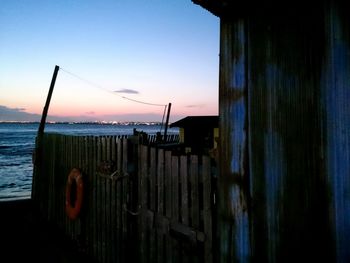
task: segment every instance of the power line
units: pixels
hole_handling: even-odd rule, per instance
[[[122,96],[110,90],[106,89],[99,85],[90,81],[75,74],[67,70],[60,67],[60,71],[61,70],[70,75],[94,87],[105,91],[113,94],[123,99],[124,99],[137,103],[153,106],[158,106],[165,107],[166,109],[167,105],[165,104],[159,104],[151,103],[139,100],[137,100],[124,96]]]
[[[59,67],[59,69],[68,74],[94,87],[117,96],[123,99],[125,99],[136,103],[153,106],[159,106],[164,107],[164,110],[161,124],[160,131],[161,133],[164,124],[164,120],[166,111],[168,105],[166,104],[159,104],[151,103],[139,100],[132,99],[128,97],[117,94],[117,93],[102,87],[102,86],[88,80],[79,76],[78,75],[67,70],[63,68]]]

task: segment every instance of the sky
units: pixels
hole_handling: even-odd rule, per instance
[[[39,121],[45,104],[55,65],[60,67],[50,105],[48,117],[48,121],[161,121],[165,110],[165,106],[171,103],[170,122],[189,115],[218,115],[219,40],[219,19],[190,0],[59,0],[1,0],[0,11],[0,121]]]

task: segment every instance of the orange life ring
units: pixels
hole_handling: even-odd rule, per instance
[[[83,184],[82,175],[79,169],[75,168],[73,168],[69,174],[68,177],[66,187],[66,196],[65,207],[66,213],[69,218],[73,220],[77,218],[79,215],[82,207],[83,199]],[[75,181],[75,197],[72,198],[72,189],[73,181]],[[74,204],[72,204],[73,202],[74,200]]]

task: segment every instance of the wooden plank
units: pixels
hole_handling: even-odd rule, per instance
[[[188,169],[189,171],[188,162],[188,157],[186,156],[181,156],[180,159],[180,168],[181,190],[181,220],[182,224],[189,226],[190,218],[189,200],[190,196],[189,191],[189,177],[188,179],[189,174]],[[179,253],[180,262],[190,262],[190,259],[184,243],[179,241],[180,242],[177,242],[179,248],[178,255]]]
[[[191,155],[190,158],[190,177],[189,175],[191,194],[191,204],[190,208],[191,210],[190,214],[191,216],[191,226],[195,228],[196,229],[198,229],[200,224],[199,222],[200,218],[199,207],[199,191],[198,186],[199,188],[198,169],[198,156],[195,155]]]
[[[48,204],[47,217],[49,221],[53,220],[54,209],[53,203],[55,191],[54,184],[54,179],[55,171],[54,173],[55,163],[55,141],[56,137],[54,133],[47,137],[49,142],[48,147],[49,145],[48,150],[46,153],[48,156],[48,161],[49,165],[46,176],[47,176],[48,181],[48,185],[46,187],[48,188],[47,199]]]
[[[108,251],[107,262],[111,262],[112,260],[112,252],[113,248],[112,239],[112,235],[113,231],[111,223],[112,214],[111,211],[112,197],[112,193],[111,189],[113,180],[109,179],[107,180],[106,181],[106,230],[106,239]],[[111,148],[111,136],[107,136],[106,139],[106,151],[108,163],[109,161],[111,165],[111,169],[113,167],[111,156],[112,155]],[[110,171],[113,172],[113,169]]]
[[[157,216],[160,215],[164,216],[164,150],[162,149],[158,149],[157,158],[157,169],[156,173],[157,189]],[[165,229],[161,225],[156,225],[155,227],[156,231],[157,241],[156,239],[157,244],[156,248],[157,252],[157,261],[159,262],[163,262],[164,258],[164,253],[165,243],[163,239],[163,235],[166,234],[161,230]],[[159,222],[159,224],[162,224],[162,222]]]
[[[62,201],[65,202],[66,197],[65,193],[65,189],[67,181],[68,165],[67,153],[68,151],[67,140],[67,136],[64,136],[63,139],[63,156],[64,170],[64,174],[62,175],[64,178],[64,184],[62,194]],[[67,216],[64,208],[62,219],[62,228],[66,235],[67,223]]]
[[[186,225],[189,225],[189,209],[188,182],[188,173],[187,156],[181,156],[180,159],[180,169],[181,189],[181,222]]]
[[[166,151],[165,154],[165,168],[164,177],[165,199],[165,214],[168,218],[172,218],[172,207],[173,209],[172,202],[172,168],[171,157],[171,153],[170,151]]]
[[[156,200],[157,198],[157,183],[156,178],[157,180],[156,173],[156,160],[157,162],[156,153],[157,155],[156,149],[152,147],[151,149],[150,147],[150,171],[149,169],[150,175],[150,210],[154,213],[156,212],[157,206]],[[156,241],[157,237],[155,232],[155,228],[150,228],[150,262],[155,262],[157,261],[156,252],[157,254],[156,247]]]
[[[68,174],[72,168],[73,156],[73,140],[72,136],[68,136],[67,139],[67,144],[68,148],[67,155],[67,164],[69,169]],[[67,234],[70,238],[71,237],[72,229],[72,225],[71,220],[67,217],[66,216],[67,220]]]
[[[117,186],[117,215],[117,237],[116,235],[117,241],[117,246],[118,250],[117,251],[118,261],[121,262],[121,256],[123,252],[122,245],[123,247],[122,230],[122,220],[123,206],[122,201],[123,203],[122,197],[123,193],[122,192],[122,182],[123,181],[119,180],[116,182]],[[118,171],[122,171],[122,141],[119,137],[117,143],[117,167]]]
[[[152,147],[151,149],[150,147],[150,166],[149,171],[150,189],[150,202],[149,207],[153,212],[156,211],[156,183],[157,185],[156,178],[157,180],[156,175],[156,149]]]
[[[94,189],[93,184],[94,177],[93,154],[93,145],[94,141],[92,136],[88,136],[86,140],[87,154],[87,175],[86,185],[87,193],[85,194],[86,202],[86,206],[87,224],[86,231],[87,237],[86,235],[87,241],[87,253],[90,255],[94,255],[93,248],[94,221],[93,220],[94,216],[94,212],[93,207],[94,209],[93,200],[94,196],[93,189]]]
[[[77,157],[76,155],[77,161],[77,166],[81,171],[84,177],[83,162],[82,163],[83,155],[83,136],[78,136],[80,137],[76,137],[77,143]],[[85,219],[83,218],[79,219],[81,220],[75,220],[75,231],[74,240],[77,241],[80,237],[82,234],[82,221]]]
[[[171,201],[172,209],[172,217],[173,221],[179,221],[179,158],[176,156],[172,156],[171,159],[171,172],[172,198],[172,203]]]
[[[213,262],[213,254],[212,247],[213,249],[212,234],[212,201],[211,178],[211,161],[209,156],[203,156],[202,161],[202,165],[203,187],[203,223],[204,231],[206,238],[204,245],[204,262]]]
[[[171,159],[171,173],[172,195],[172,203],[171,201],[172,209],[172,222],[180,222],[180,212],[179,193],[180,189],[179,188],[179,157],[177,156],[172,156]],[[171,254],[168,256],[171,256],[173,263],[180,262],[180,258],[178,246],[178,242],[172,238],[170,238],[170,233],[169,235],[171,247]]]
[[[72,163],[72,167],[70,168],[76,167],[74,168],[79,168],[78,159],[79,150],[78,143],[78,137],[74,136],[72,136],[73,146]],[[72,240],[76,240],[77,232],[77,225],[79,220],[72,220],[70,221],[71,225],[71,238]]]
[[[101,183],[101,176],[100,178],[98,174],[97,177],[97,184],[96,182],[97,190],[97,197],[96,201],[97,209],[96,217],[97,237],[97,249],[98,255],[97,253],[97,258],[99,262],[103,262],[103,246],[102,242],[103,242],[102,228],[101,224],[102,224],[101,216],[102,212],[102,205],[101,201],[102,197],[102,193],[101,188],[102,188]],[[102,147],[101,136],[97,137],[97,165],[99,166],[102,160],[102,152],[101,145]]]
[[[147,239],[147,221],[146,212],[148,209],[148,186],[149,182],[148,177],[148,147],[141,145],[139,147],[140,164],[139,165],[139,181],[140,189],[139,202],[141,205],[142,212],[140,216],[139,224],[140,242],[141,242],[140,247],[140,253],[139,258],[140,262],[149,262],[149,251],[147,247],[148,244]]]
[[[106,190],[107,179],[105,178],[100,177],[100,199],[101,197],[100,203],[101,211],[100,215],[101,219],[100,224],[101,238],[102,252],[101,263],[106,263],[107,261],[107,256],[108,252],[107,247],[106,241],[107,243],[107,232],[106,227],[107,229],[106,220],[106,205],[107,201]],[[107,161],[106,142],[106,137],[104,136],[100,136],[101,142],[101,159],[100,157],[101,162],[105,162]]]
[[[61,209],[62,211],[63,207],[61,204],[61,195],[64,195],[61,191],[61,186],[62,182],[61,178],[62,168],[61,170],[62,164],[61,152],[62,148],[61,143],[61,139],[62,135],[58,135],[57,139],[56,156],[56,161],[55,174],[56,174],[55,178],[55,182],[56,186],[55,185],[56,190],[55,205],[55,214],[56,214],[55,218],[55,222],[56,222],[58,226],[60,226],[61,220]]]
[[[157,169],[156,178],[157,176],[157,210],[158,214],[163,215],[164,213],[164,150],[162,149],[158,149]]]
[[[111,255],[111,259],[112,263],[117,261],[116,254],[117,250],[117,246],[118,244],[116,239],[117,229],[117,213],[116,209],[117,205],[116,198],[116,182],[115,180],[111,180],[111,189],[110,187],[111,195],[111,210],[110,227],[109,225],[111,232],[111,247],[112,251]],[[111,160],[115,165],[117,157],[116,136],[111,136],[110,140],[111,148]]]
[[[126,251],[128,251],[128,238],[127,213],[123,207],[128,207],[129,200],[128,185],[128,179],[123,179],[121,180],[123,192],[122,199],[122,216],[123,242],[122,258],[122,262],[124,262],[128,256],[127,255]],[[123,138],[122,143],[122,175],[126,175],[128,171],[128,140]]]
[[[98,152],[97,145],[97,137],[93,136],[95,137],[92,137],[92,153],[91,157],[92,163],[93,179],[91,183],[92,183],[92,202],[91,206],[90,206],[93,211],[92,212],[92,216],[93,216],[91,221],[92,225],[92,233],[93,254],[96,259],[98,258],[98,239],[97,220],[97,216],[98,212],[97,203],[98,198],[97,197],[98,192],[97,187],[97,172],[96,174],[97,168],[97,150]]]

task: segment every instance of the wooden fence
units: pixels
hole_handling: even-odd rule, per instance
[[[139,144],[137,139],[114,136],[105,136],[97,137],[89,136],[81,137],[52,134],[45,134],[37,143],[33,180],[32,198],[39,207],[42,215],[50,222],[57,226],[76,242],[79,248],[84,251],[98,262],[124,262],[132,260],[134,262],[213,262],[213,246],[215,238],[215,196],[216,186],[215,169],[208,156],[176,156],[169,151]],[[84,204],[79,219],[70,221],[65,212],[65,190],[68,174],[75,166],[83,172],[84,188]]]

